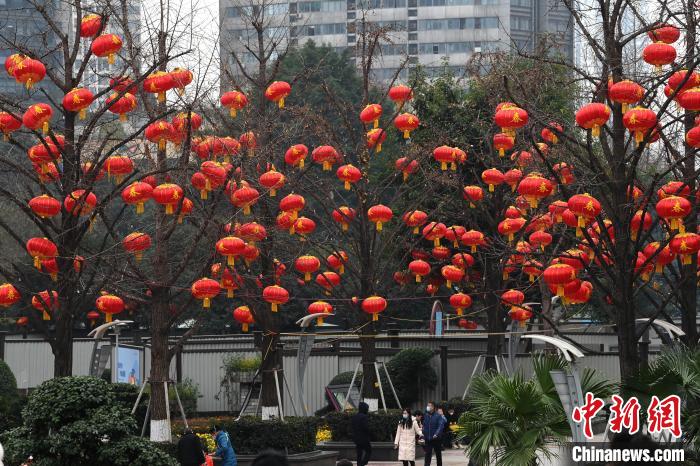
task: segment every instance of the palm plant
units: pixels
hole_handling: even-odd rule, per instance
[[[479,464],[496,464],[500,466],[535,465],[538,455],[551,456],[548,444],[564,441],[571,433],[566,414],[559,399],[550,375],[551,370],[566,368],[568,363],[561,357],[549,355],[538,355],[533,358],[534,376],[528,380],[520,373],[511,376],[488,372],[474,379],[470,387],[469,400],[472,408],[462,415],[459,422],[458,439],[468,439],[467,454]],[[589,391],[600,397],[609,397],[612,393],[613,385],[601,379],[592,370],[584,369],[581,379],[584,393]]]
[[[681,424],[683,435],[682,439],[689,449],[694,451],[695,457],[700,457],[700,348],[691,349],[681,346],[677,346],[662,353],[657,359],[622,386],[622,392],[626,398],[633,396],[637,397],[642,406],[648,406],[652,395],[662,399],[670,395],[678,395],[682,401]]]

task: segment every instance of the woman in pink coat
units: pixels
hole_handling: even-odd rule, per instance
[[[398,451],[398,460],[403,462],[403,466],[415,466],[416,446],[417,437],[423,436],[417,422],[412,417],[409,409],[404,409],[402,418],[398,425],[394,444]]]

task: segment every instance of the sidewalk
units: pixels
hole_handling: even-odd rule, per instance
[[[462,448],[443,450],[442,454],[443,466],[465,466],[469,463],[466,457]],[[370,461],[368,466],[400,466],[402,462],[390,462]],[[419,458],[416,462],[416,466],[423,466],[423,458]],[[436,461],[434,455],[430,466],[436,466]]]

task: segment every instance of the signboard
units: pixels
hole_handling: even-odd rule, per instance
[[[143,381],[143,348],[128,346],[119,346],[113,359],[112,370],[112,378],[114,382],[140,386]]]

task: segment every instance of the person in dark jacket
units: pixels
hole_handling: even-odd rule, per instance
[[[435,453],[437,466],[442,466],[442,446],[441,441],[446,422],[445,417],[435,411],[435,406],[433,402],[429,402],[427,406],[423,421],[423,434],[425,443],[424,447],[425,451],[424,466],[430,466],[432,457],[433,450]]]
[[[205,463],[205,457],[200,439],[194,434],[192,430],[188,428],[180,439],[177,446],[177,459],[182,466],[200,466]]]
[[[227,432],[218,426],[215,425],[212,429],[212,434],[214,438],[216,446],[216,451],[215,456],[221,458],[220,465],[223,466],[237,466],[237,457],[231,443]]]
[[[370,439],[368,409],[369,411],[369,405],[364,402],[359,402],[358,411],[351,419],[351,424],[353,439],[356,446],[357,458],[357,466],[365,466],[369,463],[372,451]]]

